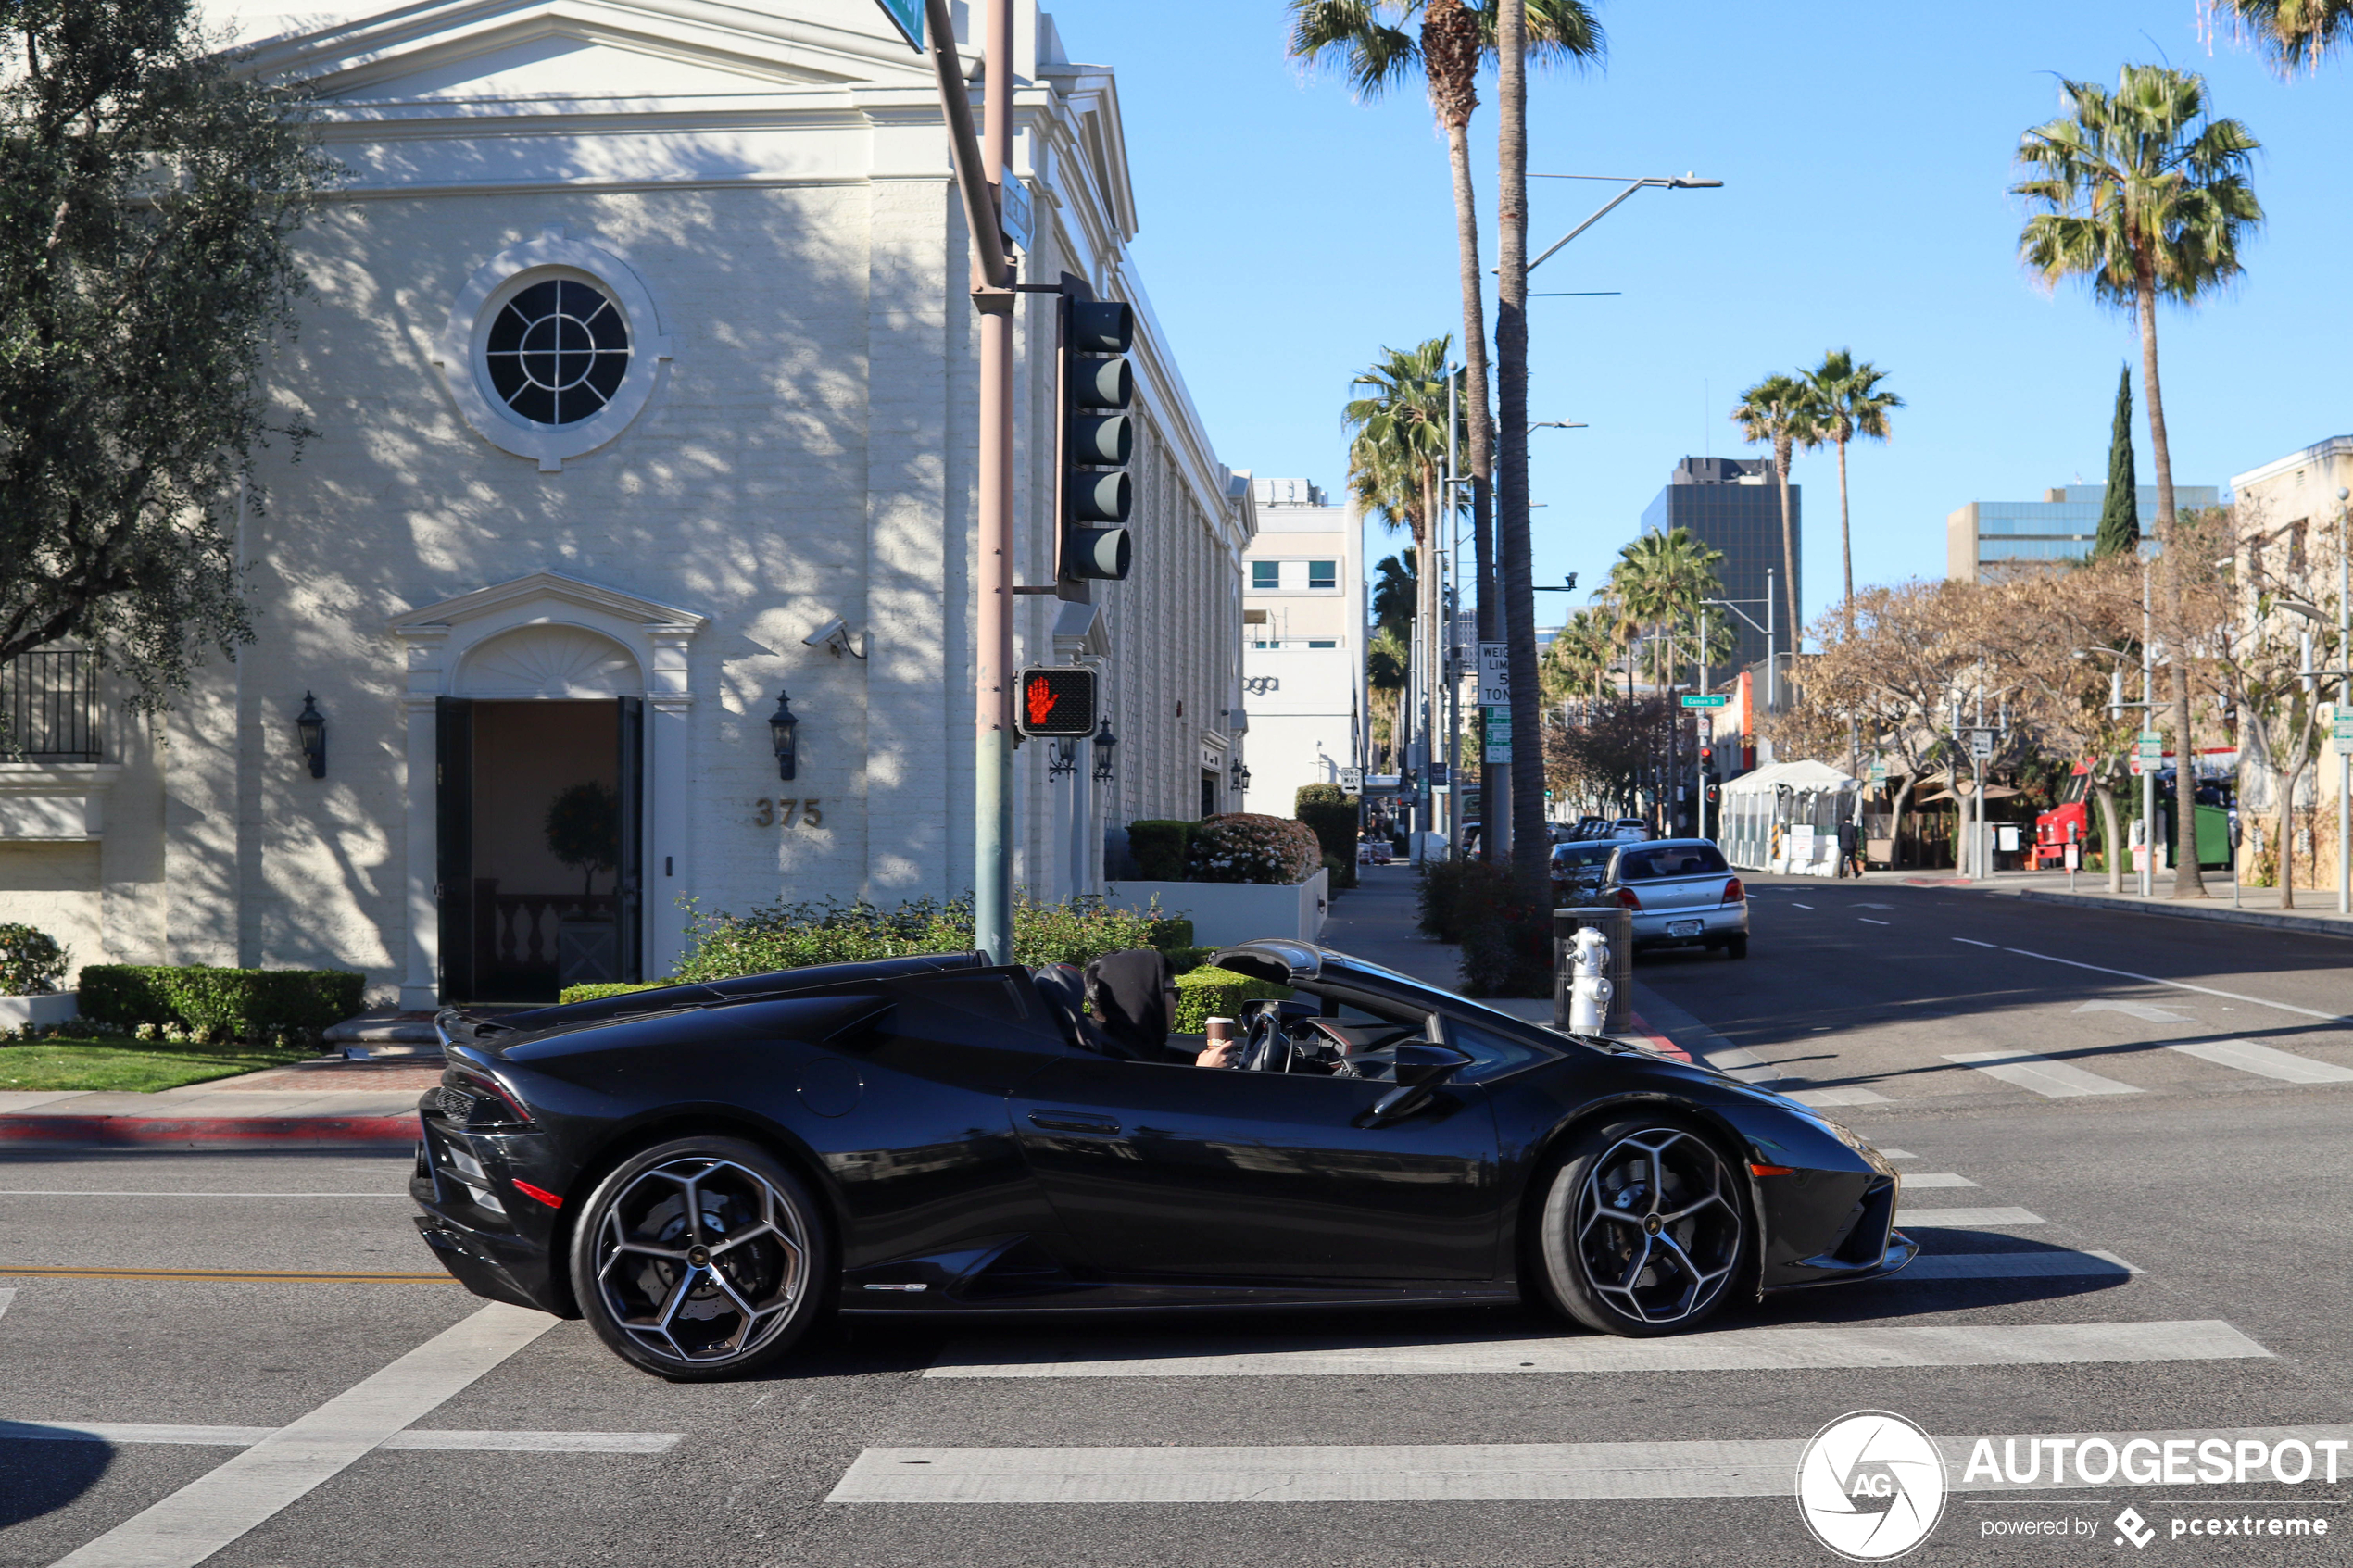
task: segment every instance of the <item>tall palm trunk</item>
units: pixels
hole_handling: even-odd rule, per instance
[[[1843,437],[1836,441],[1839,476],[1843,588],[1843,617],[1845,632],[1851,636],[1853,630],[1853,603],[1854,592],[1848,495],[1847,440]]]
[[[1478,19],[1460,0],[1428,0],[1423,10],[1422,49],[1434,108],[1446,133],[1457,228],[1458,278],[1463,308],[1465,455],[1472,487],[1474,569],[1477,595],[1477,632],[1480,641],[1495,641],[1501,633],[1494,556],[1492,480],[1494,449],[1479,241],[1467,128],[1478,102],[1476,89],[1479,45]],[[1509,771],[1485,762],[1482,746],[1482,859],[1496,859],[1498,845],[1508,838]],[[1454,497],[1448,495],[1443,504],[1450,516]]]
[[[1799,629],[1797,579],[1790,479],[1794,443],[1785,433],[1775,440],[1774,461],[1780,497],[1783,562],[1783,587],[1786,608],[1787,650],[1793,650],[1797,645]],[[1769,677],[1769,687],[1778,694],[1779,675],[1777,669]],[[1768,658],[1778,661],[1780,649],[1768,648]]]
[[[1528,338],[1526,314],[1527,229],[1526,181],[1527,12],[1519,0],[1501,0],[1496,12],[1499,107],[1499,274],[1496,332],[1498,383],[1497,479],[1498,538],[1515,747],[1512,768],[1513,860],[1517,878],[1533,894],[1544,888],[1549,867],[1539,733],[1540,712],[1534,626],[1528,477]]]
[[[2208,897],[2198,861],[2196,834],[2196,753],[2188,669],[2177,634],[2169,638],[2171,694],[2176,720],[2177,749],[2174,898]],[[2161,548],[2171,550],[2177,512],[2159,382],[2153,275],[2144,267],[2136,299],[2141,337],[2145,386],[2158,495],[2157,528]],[[2171,571],[2164,571],[2167,621],[2179,629],[2179,593]]]

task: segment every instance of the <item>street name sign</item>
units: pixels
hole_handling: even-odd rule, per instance
[[[1513,761],[1513,734],[1510,711],[1507,708],[1497,707],[1486,709],[1484,730],[1482,737],[1482,759],[1488,763],[1507,764]]]
[[[2161,732],[2145,732],[2139,733],[2137,748],[2139,757],[2144,760],[2155,762],[2161,761],[2163,753],[2163,737]]]
[[[1870,765],[1869,771],[1869,782],[1874,785],[1885,784],[1889,774],[1888,765],[1882,760],[1874,760]]]
[[[924,50],[925,0],[878,0],[879,5],[899,32],[920,53]]]
[[[1508,645],[1502,642],[1480,642],[1478,646],[1478,705],[1491,708],[1506,706],[1511,701],[1508,663]]]
[[[2340,714],[2333,720],[2333,745],[2334,751],[2341,755],[2353,755],[2353,715]]]
[[[1729,705],[1729,694],[1684,694],[1680,698],[1680,707],[1687,709],[1707,709],[1723,708]]]

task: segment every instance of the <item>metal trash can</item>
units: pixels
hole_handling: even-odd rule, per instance
[[[1613,1037],[1630,1034],[1632,1025],[1633,911],[1619,905],[1602,907],[1562,909],[1554,910],[1554,1027],[1566,1031],[1569,1025],[1572,946],[1577,931],[1589,926],[1599,929],[1609,947],[1608,976],[1613,987],[1604,1033]]]

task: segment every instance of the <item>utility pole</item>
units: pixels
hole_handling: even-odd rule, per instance
[[[2154,815],[2156,770],[2162,754],[2157,759],[2140,756],[2142,785],[2141,795],[2142,845],[2136,879],[2137,895],[2145,898],[2152,896],[2155,847],[2158,838]],[[2152,622],[2149,571],[2145,561],[2143,570],[2143,635],[2141,640],[2142,670],[2144,685],[2142,706],[2145,726],[2155,722],[2153,684]],[[2179,772],[2177,769],[2177,801],[2179,789]]]
[[[1767,612],[1765,631],[1768,646],[1767,709],[1768,713],[1778,710],[1779,702],[1778,655],[1777,650],[1775,571],[1768,567],[1766,571],[1767,583],[1766,605]]]
[[[2353,521],[2348,520],[2347,504],[2353,494],[2342,486],[2338,489],[2340,546],[2339,642],[2336,652],[2340,670],[2338,701],[2333,719],[2333,745],[2338,756],[2337,822],[2337,909],[2340,914],[2353,913],[2353,739],[2347,736],[2348,722],[2353,722]]]

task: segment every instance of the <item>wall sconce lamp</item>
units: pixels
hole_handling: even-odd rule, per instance
[[[1057,778],[1076,773],[1076,738],[1065,737],[1054,741],[1050,750],[1049,779]]]
[[[1100,784],[1111,784],[1114,778],[1114,749],[1119,742],[1110,728],[1107,716],[1101,720],[1099,729],[1092,740],[1094,751],[1093,781]]]
[[[796,778],[797,765],[796,736],[799,720],[789,709],[787,694],[780,688],[778,704],[768,721],[774,751],[777,761],[780,780],[790,782]]]
[[[304,707],[295,721],[300,749],[308,762],[312,778],[324,778],[326,770],[326,719],[317,709],[314,696],[306,690]]]
[[[1233,759],[1229,768],[1229,779],[1233,789],[1239,792],[1245,792],[1249,789],[1252,775],[1239,756]]]

